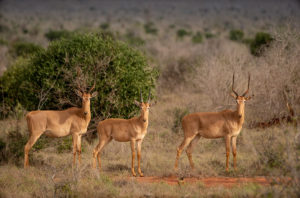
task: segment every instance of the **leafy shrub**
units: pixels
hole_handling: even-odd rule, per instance
[[[272,130],[272,133],[267,133],[265,132],[259,140],[258,144],[256,146],[256,150],[258,154],[259,157],[259,161],[261,164],[264,172],[270,172],[273,170],[277,170],[279,169],[283,172],[287,172],[291,171],[289,168],[288,164],[288,160],[286,156],[286,142],[282,140],[284,139],[277,138],[278,136],[283,135],[283,131],[277,130]]]
[[[9,52],[15,56],[20,56],[27,57],[32,55],[33,54],[38,53],[36,52],[41,51],[44,49],[40,46],[32,43],[20,41],[13,43],[11,48]]]
[[[215,37],[215,35],[214,34],[209,32],[205,32],[204,36],[205,34],[205,38],[209,39]]]
[[[102,23],[100,26],[101,29],[103,30],[107,30],[109,27],[109,23]]]
[[[265,47],[268,47],[271,42],[273,39],[270,34],[262,32],[258,32],[255,37],[250,44],[250,50],[252,54],[256,56],[260,56],[263,52]]]
[[[69,31],[65,30],[52,30],[48,31],[46,34],[45,32],[45,37],[50,41],[58,40],[63,38],[67,38],[71,37],[71,36],[73,33]]]
[[[186,36],[190,35],[192,33],[190,32],[189,32],[184,29],[180,29],[178,30],[177,31],[177,37],[181,39],[182,39]]]
[[[146,33],[148,34],[152,34],[156,35],[158,31],[156,27],[155,29],[154,23],[150,22],[149,22],[145,24],[144,23],[144,28]]]
[[[230,40],[237,41],[242,41],[244,36],[244,32],[241,30],[240,30],[234,29],[236,30],[231,30],[230,33]]]
[[[98,91],[98,97],[91,101],[91,111],[93,116],[110,117],[123,117],[128,118],[138,111],[132,101],[139,98],[139,88],[143,91],[144,96],[146,97],[148,90],[154,88],[156,79],[158,75],[157,70],[149,67],[145,57],[139,52],[130,48],[125,44],[114,40],[101,34],[77,34],[67,38],[52,42],[46,50],[36,52],[29,60],[21,60],[7,70],[0,79],[0,87],[3,91],[0,101],[9,107],[13,107],[19,102],[26,110],[45,109],[63,109],[75,105],[81,106],[80,98],[74,92],[74,88],[77,88],[77,81],[81,86],[92,85],[95,79],[96,85],[95,90]],[[84,79],[78,79],[76,70],[79,66],[84,74]]]
[[[0,46],[3,45],[7,45],[8,44],[7,41],[1,38],[0,39]]]
[[[7,141],[7,148],[6,152],[7,152],[8,159],[12,159],[12,160],[16,161],[24,156],[24,147],[27,142],[27,137],[16,130],[15,130],[8,132]]]
[[[16,162],[18,165],[20,157],[21,158],[23,158],[24,154],[24,147],[26,144],[28,140],[28,136],[23,134],[16,129],[9,132],[6,138],[6,144],[3,139],[2,141],[0,138],[0,156],[3,156],[0,160],[0,162],[10,160]],[[40,150],[46,147],[49,143],[49,138],[42,136],[37,141],[34,145],[31,150],[36,151]]]
[[[129,44],[133,46],[141,46],[145,44],[145,41],[141,38],[137,36],[135,36],[133,32],[128,32],[125,36],[126,39]]]
[[[90,7],[89,8],[90,11],[95,11],[97,9],[93,6],[92,6]]]
[[[197,32],[192,38],[192,42],[196,44],[201,43],[202,43],[203,39],[203,37],[201,33],[199,32]]]
[[[61,144],[59,144],[58,148],[57,146],[57,151],[58,153],[62,153],[68,151],[66,152],[72,151],[73,146],[72,143],[72,137],[70,136],[66,136],[68,137],[64,137]]]
[[[6,144],[4,140],[0,138],[0,162],[5,161],[7,160],[6,153]]]
[[[177,26],[174,24],[173,24],[169,25],[170,30],[171,29],[173,29]]]
[[[181,123],[182,119],[185,115],[189,114],[189,110],[188,109],[184,109],[176,108],[174,111],[174,120],[172,128],[172,130],[174,133],[178,133],[180,131],[181,127]]]
[[[29,32],[27,28],[25,27],[23,27],[22,30],[23,33],[26,34]]]
[[[77,182],[75,181],[71,181],[67,180],[67,181],[55,183],[54,188],[54,197],[64,197],[77,198],[78,196],[76,192],[76,186]]]
[[[52,139],[51,139],[48,137],[44,135],[42,135],[36,142],[33,147],[32,149],[35,151],[36,151],[46,148],[49,144]]]
[[[3,24],[0,24],[0,33],[7,32],[9,31],[9,27]]]

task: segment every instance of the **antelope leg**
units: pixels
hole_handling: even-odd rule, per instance
[[[140,167],[141,154],[141,150],[142,140],[138,140],[140,141],[137,141],[137,150],[138,164],[138,172],[141,177],[143,177],[143,174]]]
[[[135,140],[131,140],[131,142],[129,143],[131,143],[132,157],[132,163],[131,167],[132,175],[135,176],[136,176],[136,174],[134,168],[135,153],[135,143],[136,141]]]

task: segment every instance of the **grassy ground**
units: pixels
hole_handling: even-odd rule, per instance
[[[295,138],[298,132],[292,127],[286,126],[269,128],[265,130],[255,129],[243,129],[238,139],[237,147],[238,151],[238,168],[236,172],[231,168],[229,173],[225,172],[225,148],[223,139],[212,140],[201,139],[194,149],[194,159],[196,166],[195,170],[190,169],[185,153],[181,157],[178,172],[174,172],[173,168],[176,152],[176,148],[182,140],[182,133],[176,134],[170,131],[154,131],[150,125],[149,131],[143,142],[142,153],[142,169],[145,176],[159,176],[163,177],[173,175],[180,177],[242,177],[265,176],[272,178],[277,177],[281,178],[290,177],[294,179],[292,183],[287,184],[275,182],[270,186],[261,186],[257,184],[248,184],[234,187],[229,189],[221,186],[207,188],[203,183],[185,184],[178,186],[171,186],[165,183],[139,183],[132,177],[130,172],[131,154],[129,143],[112,142],[105,147],[102,156],[102,169],[101,173],[91,169],[92,159],[92,152],[98,141],[88,144],[85,140],[83,143],[82,164],[73,170],[71,165],[72,159],[72,154],[70,150],[66,150],[58,154],[57,149],[64,140],[58,139],[42,138],[43,142],[48,142],[52,145],[31,153],[31,167],[26,171],[22,166],[23,159],[21,157],[0,166],[0,189],[2,197],[49,197],[55,194],[62,197],[66,196],[83,197],[91,196],[112,197],[125,196],[123,197],[142,196],[150,197],[161,196],[179,197],[218,196],[259,196],[275,196],[278,192],[282,196],[289,196],[296,197],[299,192],[296,180],[299,175],[299,143]],[[20,121],[20,131],[26,132],[24,121]],[[9,125],[1,121],[4,126]],[[41,144],[38,140],[37,145]]]

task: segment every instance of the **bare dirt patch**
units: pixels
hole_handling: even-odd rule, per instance
[[[222,186],[226,187],[230,187],[248,184],[253,183],[266,186],[271,184],[274,183],[286,183],[292,179],[290,178],[281,179],[279,178],[257,177],[234,177],[236,178],[230,177],[213,177],[199,178],[195,177],[183,178],[179,178],[175,176],[166,177],[162,177],[151,176],[147,177],[137,177],[135,178],[131,177],[128,179],[132,179],[137,181],[141,183],[157,183],[164,182],[170,185],[180,185],[188,183],[196,183],[200,182],[202,183],[207,187]]]

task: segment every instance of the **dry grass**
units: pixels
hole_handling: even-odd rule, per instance
[[[181,186],[170,186],[164,183],[148,184],[138,183],[134,178],[130,177],[131,152],[129,143],[112,142],[106,146],[102,154],[102,172],[92,170],[92,152],[97,143],[95,140],[91,145],[83,141],[84,150],[82,154],[82,165],[73,171],[71,167],[72,157],[71,151],[58,154],[54,145],[35,152],[30,152],[32,167],[27,170],[23,170],[22,163],[8,162],[0,166],[0,190],[4,197],[30,197],[34,196],[41,197],[51,197],[55,192],[57,196],[85,197],[92,196],[116,197],[120,196],[129,197],[147,196],[151,197],[160,196],[174,196],[178,197],[185,196],[219,196],[225,193],[229,196],[258,196],[279,193],[283,196],[296,196],[299,192],[296,180],[299,175],[299,164],[298,160],[299,148],[299,132],[292,127],[288,126],[275,127],[264,130],[244,129],[238,138],[237,148],[238,154],[238,168],[236,172],[231,169],[229,173],[225,173],[225,148],[223,139],[212,140],[206,139],[201,139],[194,149],[193,157],[196,165],[194,172],[190,168],[186,155],[182,154],[179,165],[179,172],[175,173],[173,168],[177,145],[182,141],[182,133],[176,134],[169,130],[163,131],[154,131],[152,123],[150,129],[144,141],[142,148],[142,170],[146,176],[168,176],[176,174],[181,177],[218,177],[222,176],[233,177],[266,176],[271,177],[290,177],[294,179],[292,184],[286,185],[275,182],[273,186],[265,187],[254,184],[250,184],[230,189],[219,187],[206,188],[202,183],[188,184]],[[20,125],[25,127],[23,120]]]

